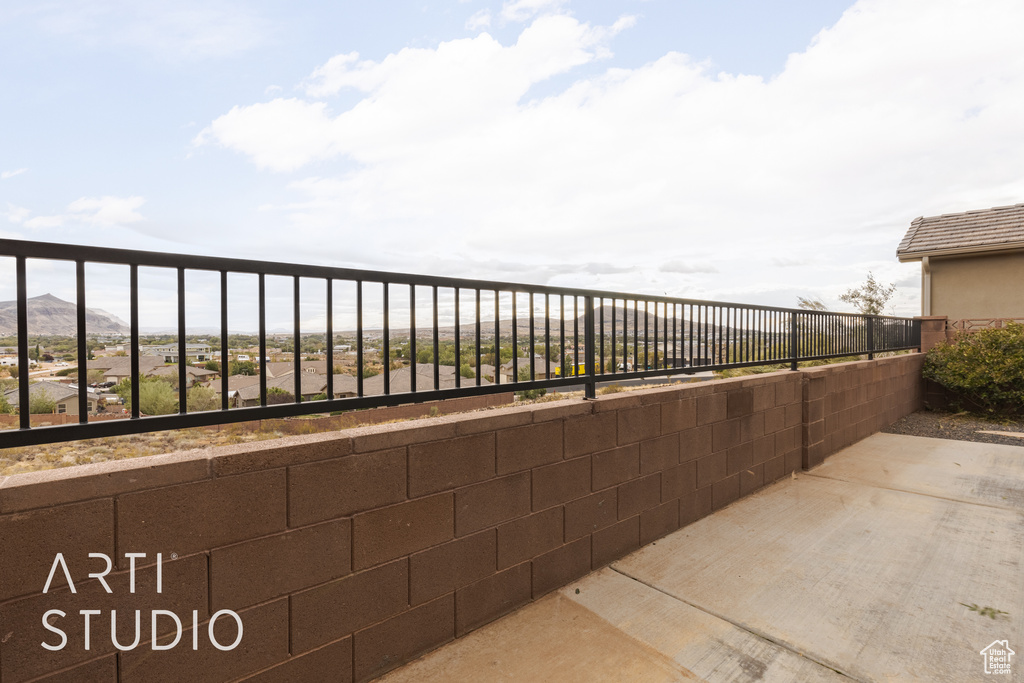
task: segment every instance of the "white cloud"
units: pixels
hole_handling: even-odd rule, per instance
[[[136,211],[146,200],[141,197],[122,197],[105,196],[97,198],[79,198],[68,205],[66,213],[46,216],[39,216],[23,221],[25,226],[32,229],[56,228],[69,224],[77,224],[98,227],[109,227],[129,225],[143,220],[143,216]]]
[[[475,31],[481,29],[490,27],[491,23],[491,14],[489,10],[485,9],[481,9],[472,15],[466,22],[465,27],[468,30]]]
[[[663,263],[659,268],[660,272],[671,273],[689,274],[698,273],[717,273],[718,269],[706,262],[697,262],[678,260],[673,260]]]
[[[217,119],[196,138],[197,145],[213,142],[249,155],[259,167],[289,171],[316,160],[346,155],[367,164],[407,156],[416,148],[433,155],[438,141],[460,136],[478,126],[515,113],[518,103],[534,84],[610,54],[606,43],[629,24],[628,20],[609,27],[593,27],[566,16],[541,17],[523,31],[515,45],[505,48],[488,34],[442,43],[437,49],[407,48],[380,61],[360,60],[357,53],[339,54],[314,71],[302,87],[308,96],[321,99],[351,88],[369,95],[352,109],[332,117],[325,103],[292,98],[245,106],[237,106]]]
[[[503,20],[515,22],[524,22],[540,14],[559,10],[566,4],[566,0],[505,0],[500,13]]]
[[[172,59],[196,59],[229,56],[263,45],[271,31],[270,22],[252,10],[251,4],[232,0],[178,0],[173,3],[137,2],[133,0],[92,0],[85,2],[74,0],[50,0],[38,3],[32,10],[43,29],[55,34],[70,37],[88,46],[97,47],[113,44],[130,46]]]
[[[503,260],[540,264],[607,262],[610,254],[633,268],[628,273],[550,274],[552,283],[648,289],[693,295],[699,289],[694,274],[657,265],[697,263],[696,253],[715,253],[719,273],[703,273],[699,285],[711,293],[736,292],[736,279],[759,282],[754,291],[801,291],[811,282],[835,282],[815,289],[827,293],[864,278],[860,263],[890,263],[892,281],[906,277],[907,267],[894,263],[895,247],[913,217],[1024,201],[1024,173],[1017,162],[1024,154],[1024,56],[1016,27],[1024,24],[1024,6],[1014,0],[975,3],[964,0],[862,0],[788,63],[774,80],[715,73],[681,53],[670,53],[640,67],[582,76],[547,98],[528,99],[532,86],[609,56],[613,35],[631,25],[628,18],[610,27],[592,26],[565,15],[543,15],[524,28],[514,45],[503,45],[486,33],[424,49],[406,49],[374,62],[352,53],[336,56],[314,71],[303,85],[304,97],[235,107],[211,123],[197,139],[243,153],[260,167],[289,172],[318,161],[317,176],[288,181],[298,201],[283,207],[298,243],[305,234],[323,259],[322,234],[360,237],[339,242],[338,250],[416,271],[484,262],[499,250]],[[358,102],[334,112],[329,104],[341,90],[356,91]],[[510,13],[553,5],[507,3]],[[502,277],[482,266],[472,274]]]
[[[5,216],[8,221],[15,224],[20,224],[24,222],[31,213],[29,209],[9,203],[7,202]]]
[[[29,169],[25,168],[19,168],[21,169],[0,172],[0,180],[6,180],[24,173]]]

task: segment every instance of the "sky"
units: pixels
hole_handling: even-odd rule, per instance
[[[919,264],[898,264],[895,249],[913,218],[1024,202],[1024,53],[1020,41],[1024,4],[1016,0],[588,0],[396,0],[386,3],[262,0],[14,0],[0,4],[0,237],[500,280],[794,307],[798,296],[821,298],[832,310],[851,310],[837,297],[872,273],[899,288],[889,312],[910,316],[920,312]],[[90,273],[89,302],[127,318],[125,274]],[[74,296],[72,267],[35,262],[30,270],[29,293]],[[173,293],[157,294],[166,278],[155,272],[149,324],[159,326],[173,308]],[[0,261],[0,299],[13,299],[13,268]],[[203,301],[209,279],[189,278],[189,300]]]

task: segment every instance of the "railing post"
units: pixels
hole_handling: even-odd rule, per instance
[[[797,351],[797,314],[795,311],[790,313],[790,340],[791,370],[795,372],[798,368]]]
[[[584,339],[585,347],[584,354],[586,370],[585,399],[596,399],[595,354],[594,320],[593,298],[590,294],[585,297],[585,330]]]
[[[868,357],[869,361],[874,359],[874,351],[875,347],[874,342],[874,326],[875,316],[867,316],[867,335]]]

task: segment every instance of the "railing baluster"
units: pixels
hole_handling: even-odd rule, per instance
[[[390,395],[390,364],[391,366],[390,351],[389,282],[382,282],[383,288],[383,338],[382,342],[383,356],[383,389],[384,395]]]
[[[333,354],[334,342],[333,317],[333,280],[327,277],[326,282],[326,299],[325,303],[326,311],[326,366],[325,370],[326,376],[326,400],[334,400],[334,358]]]
[[[301,345],[301,324],[300,307],[301,303],[300,286],[300,278],[297,276],[293,276],[293,346],[294,402],[298,403],[302,402],[302,386]]]
[[[455,373],[455,388],[461,388],[461,333],[460,288],[455,286],[454,291],[454,310],[455,324],[454,328],[455,332],[454,348],[456,372]]]
[[[130,267],[130,335],[131,351],[130,356],[131,388],[131,419],[138,419],[141,414],[139,405],[140,401],[140,376],[139,359],[140,351],[139,318],[139,291],[138,264],[132,263]]]
[[[439,366],[440,360],[439,337],[438,296],[438,288],[435,284],[432,288],[432,331],[433,353],[433,375],[434,391],[439,390],[440,386],[440,379]],[[458,364],[456,361],[456,375],[458,370]]]
[[[565,346],[565,295],[559,295],[559,324],[560,336],[559,353],[560,357],[559,360],[560,376],[563,380],[567,378],[569,374],[565,365],[565,360],[568,356]]]
[[[26,257],[18,256],[16,260],[16,292],[18,315],[17,325],[19,378],[19,423],[21,429],[31,429],[30,394],[28,336],[27,289]]]
[[[519,382],[518,371],[518,349],[517,326],[518,322],[517,313],[517,301],[516,292],[514,289],[511,294],[512,298],[512,318],[511,322],[512,328],[512,379],[513,383]]]
[[[409,286],[410,310],[410,326],[409,330],[410,338],[409,344],[410,354],[410,393],[416,393],[417,366],[417,357],[416,338],[417,334],[416,321],[416,304],[415,285],[411,284]]]
[[[364,351],[363,346],[364,342],[363,338],[364,334],[363,329],[363,281],[359,279],[356,283],[356,327],[357,337],[356,341],[357,367],[356,375],[357,379],[357,397],[364,397]]]
[[[476,372],[476,386],[482,386],[481,349],[481,336],[482,332],[481,317],[481,291],[478,287],[475,291],[475,314],[476,312],[475,323],[476,327],[475,332],[475,350]]]
[[[500,324],[499,301],[500,294],[499,290],[495,289],[494,294],[494,384],[501,384],[500,369],[501,364],[500,357]]]
[[[550,339],[550,295],[545,292],[545,364],[545,379],[551,379]]]
[[[611,300],[611,319],[611,373],[614,374],[617,372],[617,360],[616,356],[617,338],[616,330],[617,308],[617,300],[613,297]]]
[[[585,399],[596,399],[595,359],[594,320],[593,298],[587,295],[584,301],[585,308],[584,313],[585,318],[584,343],[585,368],[586,372]],[[578,301],[578,296],[573,298]]]
[[[229,410],[229,382],[228,378],[230,373],[229,359],[228,326],[228,275],[226,270],[220,270],[220,314],[221,348],[220,376],[221,390],[221,410]]]
[[[79,424],[87,424],[89,411],[88,404],[88,354],[86,316],[85,262],[79,259],[76,263],[76,325],[78,364],[78,371],[77,375],[79,420]]]
[[[658,334],[659,320],[659,309],[658,302],[655,300],[654,305],[653,343],[654,352],[653,369],[657,370],[659,366],[658,362],[659,348],[659,338]]]
[[[266,360],[267,356],[266,335],[266,291],[265,274],[260,272],[258,280],[259,335],[259,363],[260,379],[259,383],[260,387],[260,405],[264,406],[268,405],[267,398],[267,364]]]
[[[535,370],[535,360],[536,356],[535,347],[535,310],[534,291],[529,291],[529,342],[530,372],[530,381],[536,381]]]
[[[185,286],[185,268],[180,266],[177,270],[177,316],[178,346],[177,369],[178,380],[179,414],[183,415],[187,414],[187,377],[186,373],[187,361],[186,315]]]

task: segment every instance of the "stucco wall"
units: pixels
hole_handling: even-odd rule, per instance
[[[1024,317],[1024,298],[1018,294],[1024,290],[1024,252],[1020,253],[962,258],[935,258],[931,259],[932,305],[930,316],[946,316],[950,320],[973,318],[1015,318]]]
[[[812,466],[837,449],[920,407],[920,354],[855,363],[529,406],[509,408],[0,478],[0,679],[4,681],[227,681],[366,680],[417,657],[798,469]],[[222,652],[209,642],[208,622],[220,610],[233,610],[245,627],[238,647]],[[183,621],[182,639],[169,650],[152,649],[151,611],[171,611]],[[133,644],[135,610],[142,610],[139,645],[118,653],[111,639],[111,610],[116,610],[118,644]],[[231,618],[221,618],[213,631],[218,643],[231,644],[238,630]],[[59,552],[78,591],[72,594],[59,567],[48,593],[42,591]],[[104,570],[104,562],[90,552],[113,557],[116,569],[105,578],[112,592],[86,575]],[[68,636],[64,649],[48,651],[60,638],[43,627],[43,615],[54,608],[49,620]],[[169,645],[172,618],[161,613],[156,645]],[[90,650],[85,649],[82,610],[99,610],[92,618]],[[133,593],[131,561],[125,553],[137,553]],[[199,627],[193,651],[193,611]]]

